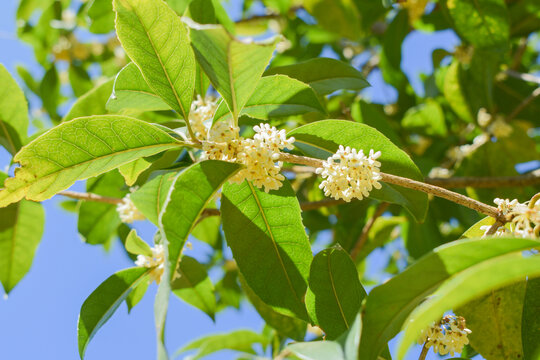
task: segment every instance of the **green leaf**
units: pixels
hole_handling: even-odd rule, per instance
[[[93,89],[93,84],[91,79],[89,75],[83,66],[75,63],[71,63],[69,67],[68,72],[69,81],[75,97],[79,97],[82,96],[88,92]]]
[[[169,191],[166,202],[159,216],[160,228],[168,244],[168,260],[172,277],[178,265],[184,245],[199,216],[211,200],[217,191],[229,177],[233,175],[242,167],[238,164],[214,160],[209,160],[192,165],[177,175]]]
[[[114,14],[111,0],[94,0],[91,4],[87,9],[86,14],[90,32],[97,34],[105,34],[110,32],[114,30]]]
[[[91,90],[79,98],[77,100],[62,120],[64,122],[77,118],[85,116],[100,115],[108,114],[108,111],[105,106],[113,88],[114,80],[111,79],[96,87]]]
[[[206,268],[195,259],[184,255],[179,262],[176,272],[171,283],[171,288],[173,293],[180,298],[204,312],[215,321],[216,303],[213,284],[208,276]]]
[[[362,301],[366,294],[359,280],[358,273],[355,265],[347,252],[340,248],[331,248],[322,251],[315,256],[311,265],[309,280],[309,288],[306,295],[306,307],[313,322],[324,330],[327,339],[335,339],[351,327],[358,312]]]
[[[312,341],[310,342],[304,342],[292,344],[287,346],[287,349],[297,356],[303,360],[323,360],[327,359],[340,360],[345,360],[345,356],[342,348],[339,343],[332,341]]]
[[[130,313],[133,308],[140,302],[146,293],[147,290],[150,284],[149,278],[145,277],[144,277],[137,286],[133,288],[133,289],[126,298],[126,302],[128,309],[128,313]]]
[[[428,99],[422,104],[411,108],[406,112],[402,121],[402,126],[409,130],[417,132],[424,135],[445,137],[447,133],[447,129],[443,112],[439,103],[432,99]]]
[[[119,167],[118,169],[121,175],[124,177],[126,185],[130,186],[134,185],[138,178],[140,174],[150,167],[153,164],[143,158],[140,158]]]
[[[117,14],[116,21],[116,28],[118,37],[127,54],[138,67],[150,88],[164,100],[169,106],[182,115],[184,119],[188,118],[194,91],[195,79],[195,60],[189,42],[187,30],[183,23],[173,10],[162,1],[132,0],[114,0],[114,8]]]
[[[308,85],[284,75],[275,75],[261,78],[253,94],[246,103],[240,114],[249,116],[253,118],[267,120],[271,118],[305,114],[311,112],[318,112],[324,114],[325,111],[314,92]],[[231,115],[225,103],[221,102],[214,116],[213,123],[230,117]]]
[[[77,180],[85,179],[108,171],[136,159],[158,153],[179,146],[179,142],[160,129],[143,121],[128,117],[120,116],[107,115],[80,118],[61,124],[42,135],[27,145],[14,157],[14,161],[20,163],[21,167],[15,170],[15,177],[5,181],[5,189],[0,192],[0,207],[4,207],[25,197],[29,200],[40,201],[50,198],[60,191],[68,188]]]
[[[318,95],[327,95],[341,89],[360,90],[370,86],[361,72],[357,70],[353,67],[341,61],[329,58],[317,58],[291,65],[269,68],[264,75],[283,74],[301,81],[307,84],[313,88]]]
[[[394,239],[391,235],[394,230],[397,226],[407,222],[407,218],[402,216],[398,217],[380,217],[376,219],[368,235],[367,241],[358,254],[356,260],[360,261],[368,256],[372,251],[381,246]]]
[[[360,35],[360,15],[355,5],[352,0],[306,0],[304,3],[305,8],[310,14],[316,18],[319,25],[326,30],[334,32],[349,39],[354,40],[358,39]]]
[[[178,354],[185,352],[189,350],[198,349],[197,353],[189,358],[193,360],[196,360],[213,353],[223,350],[232,350],[250,354],[254,354],[253,345],[258,344],[265,346],[268,344],[268,339],[264,336],[249,330],[237,330],[224,334],[216,334],[203,337],[190,343],[178,351]]]
[[[13,78],[2,64],[0,64],[0,82],[3,86],[0,86],[0,145],[7,149],[14,156],[26,142],[28,127],[28,106],[24,94]]]
[[[78,211],[78,221],[77,226],[79,234],[83,237],[84,241],[89,244],[108,244],[121,222],[120,218],[116,210],[117,205],[99,202],[82,201]],[[123,179],[118,172],[114,171],[102,175],[98,177],[89,179],[86,184],[86,188],[87,192],[109,197],[121,198],[128,192],[120,190],[124,184]]]
[[[163,174],[157,176],[143,185],[137,190],[131,194],[130,198],[141,213],[156,226],[159,226],[158,218],[163,208],[170,188],[175,178],[175,173],[170,172]]]
[[[357,360],[360,340],[362,329],[362,318],[360,313],[358,313],[353,324],[350,328],[338,341],[342,342],[345,354],[345,358],[348,360]]]
[[[493,290],[487,295],[469,302],[454,311],[465,318],[467,327],[473,332],[468,336],[471,346],[486,358],[492,360],[523,359],[521,328],[526,281],[522,281],[498,290]]]
[[[522,323],[522,327],[523,359],[526,360],[537,360],[540,356],[540,343],[538,340],[540,336],[540,278],[533,279],[529,278],[527,282],[524,302],[523,306]]]
[[[129,294],[146,276],[150,269],[137,267],[123,270],[114,274],[97,287],[84,302],[81,308],[78,323],[78,342],[79,354],[82,360],[88,344],[97,332],[112,315]]]
[[[5,208],[0,208],[0,281],[6,293],[9,293],[30,269],[34,255],[44,230],[44,212],[41,204],[28,201],[22,201],[16,204],[13,204]]]
[[[131,253],[135,255],[144,255],[150,257],[154,256],[153,255],[152,251],[149,245],[142,239],[137,235],[137,231],[133,228],[129,233],[126,239],[125,246],[126,250]]]
[[[471,44],[478,47],[495,47],[505,45],[509,38],[509,18],[507,9],[504,0],[445,0],[445,4],[454,23],[454,26],[460,36],[467,40]]]
[[[303,299],[307,288],[307,281],[312,255],[310,245],[302,223],[300,207],[294,191],[288,182],[284,181],[283,185],[279,190],[268,193],[258,189],[246,181],[240,185],[226,184],[223,189],[221,206],[223,226],[227,242],[231,249],[239,268],[247,283],[260,299],[277,311],[286,315],[295,316],[304,320],[308,319]]]
[[[124,109],[134,109],[144,111],[151,111],[170,110],[171,108],[164,100],[153,91],[147,83],[138,67],[133,63],[128,63],[118,74],[114,82],[113,92],[106,104],[106,108],[110,111],[117,112]]]
[[[381,163],[381,171],[420,181],[424,178],[421,173],[409,156],[382,134],[373,128],[366,125],[344,120],[324,120],[301,126],[288,133],[288,136],[294,136],[296,140],[295,145],[308,155],[325,159],[335,153],[340,145],[349,146],[358,150],[362,149],[366,154],[372,149],[376,151],[381,151],[382,155],[379,159]],[[382,189],[378,190],[374,189],[370,195],[374,198],[404,206],[418,221],[422,221],[426,215],[428,204],[427,194],[393,185],[382,183]]]
[[[55,122],[60,119],[59,118],[57,111],[58,106],[60,101],[60,81],[59,76],[54,62],[49,69],[45,73],[39,86],[39,91],[43,106],[44,110],[45,109],[54,123]]]
[[[200,25],[192,23],[190,33],[193,48],[197,59],[200,65],[209,78],[213,86],[222,96],[235,120],[237,120],[241,110],[249,99],[271,58],[278,39],[272,39],[264,43],[247,43],[236,39],[221,26],[209,25]]]
[[[475,120],[469,107],[463,86],[460,79],[463,71],[459,62],[455,60],[448,68],[444,77],[443,92],[445,97],[453,111],[463,120],[471,123],[475,121]]]
[[[486,230],[481,230],[480,227],[485,226],[490,226],[494,224],[495,220],[494,218],[490,217],[486,217],[476,223],[466,231],[465,231],[461,237],[462,238],[480,238],[484,235],[485,231]]]
[[[360,358],[368,360],[375,359],[389,340],[393,338],[400,330],[410,312],[445,281],[475,265],[505,254],[518,252],[535,247],[540,245],[539,241],[523,239],[486,238],[484,239],[469,239],[455,241],[438,247],[412,265],[403,272],[385,283],[373,289],[368,296],[364,311],[362,336],[360,350]],[[458,290],[458,294],[466,290]]]
[[[522,280],[527,277],[531,278],[540,276],[540,256],[536,255],[524,258],[519,252],[491,259],[473,266],[454,276],[445,283],[428,299],[416,308],[405,322],[404,333],[398,346],[398,358],[404,357],[411,343],[416,342],[421,330],[440,317],[449,309],[461,306],[472,300],[484,295],[494,290]],[[507,239],[513,242],[519,239]]]
[[[303,341],[305,336],[307,323],[305,321],[292,317],[281,314],[273,310],[272,307],[263,302],[253,291],[245,281],[245,280],[240,274],[239,278],[243,291],[249,300],[266,324],[274,328],[283,336],[299,341]]]

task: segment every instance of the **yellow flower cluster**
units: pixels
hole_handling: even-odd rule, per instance
[[[159,284],[164,271],[164,265],[165,261],[163,245],[157,244],[151,248],[152,252],[152,256],[138,255],[135,264],[139,267],[154,268],[149,275],[151,281],[156,281],[157,284]]]
[[[421,336],[418,341],[419,344],[424,344],[427,348],[432,347],[434,352],[443,355],[449,354],[454,357],[454,353],[462,353],[463,347],[469,343],[468,335],[472,332],[466,328],[466,323],[463,317],[451,315],[446,315],[438,322],[433,324],[428,328],[422,331]]]

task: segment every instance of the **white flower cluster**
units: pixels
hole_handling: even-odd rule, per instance
[[[122,200],[122,202],[117,205],[116,209],[119,215],[122,222],[125,223],[132,223],[138,220],[145,220],[145,216],[138,210],[133,202],[130,198],[130,194],[127,194]]]
[[[251,181],[256,186],[267,192],[278,189],[282,186],[282,181],[286,178],[280,173],[283,163],[278,161],[280,151],[286,148],[292,150],[295,139],[286,137],[285,129],[279,131],[274,127],[263,123],[253,128],[256,133],[252,139],[245,139],[239,136],[239,129],[219,121],[209,132],[207,141],[203,141],[204,158],[213,159],[239,163],[244,165],[245,169],[240,170],[230,181],[236,183],[241,183],[245,180]]]
[[[197,95],[197,99],[192,102],[189,117],[189,122],[192,129],[197,139],[201,141],[206,140],[207,136],[208,129],[205,122],[212,119],[214,115],[218,105],[217,99],[211,96],[207,96],[203,99],[200,95]]]
[[[463,317],[451,315],[445,315],[438,323],[434,323],[428,328],[422,331],[420,339],[418,341],[419,344],[424,344],[427,348],[432,347],[434,352],[443,355],[449,354],[454,357],[454,353],[461,353],[464,346],[469,343],[468,335],[472,332],[468,328],[467,330],[465,320]]]
[[[152,256],[138,255],[135,264],[139,267],[154,268],[149,275],[151,280],[156,282],[158,284],[160,283],[162,275],[164,271],[164,262],[165,264],[164,251],[162,244],[157,244],[151,248],[152,252]]]
[[[519,203],[517,199],[512,200],[495,198],[494,202],[498,207],[498,209],[502,215],[513,217],[508,227],[500,226],[492,236],[515,236],[525,238],[535,238],[539,237],[540,229],[540,203],[535,195],[529,204],[523,203]],[[479,228],[485,231],[489,230],[490,226],[483,226]]]
[[[377,159],[382,155],[380,151],[375,152],[372,149],[367,157],[362,150],[358,151],[356,149],[340,145],[338,151],[332,156],[323,162],[323,168],[316,168],[316,173],[321,175],[324,179],[319,187],[324,190],[325,196],[330,196],[336,199],[342,199],[348,202],[354,198],[363,199],[363,197],[367,197],[373,188],[380,189],[382,185],[377,181],[381,179],[380,172],[381,163]]]

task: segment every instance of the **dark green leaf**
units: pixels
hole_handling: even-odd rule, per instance
[[[367,294],[360,283],[356,267],[349,255],[341,248],[331,248],[322,251],[315,256],[311,265],[309,280],[309,288],[306,295],[306,307],[313,322],[324,330],[327,339],[335,339],[351,327],[360,308],[362,300]]]
[[[307,321],[307,315],[303,299],[307,288],[307,281],[312,255],[309,242],[302,223],[299,204],[294,191],[288,182],[284,181],[283,185],[279,190],[266,193],[256,188],[250,182],[246,181],[240,185],[226,184],[223,189],[221,210],[225,236],[240,270],[250,288],[267,304],[273,307],[273,309],[286,315],[291,315]]]
[[[525,298],[523,306],[522,323],[522,339],[524,360],[537,360],[540,356],[540,342],[537,340],[540,339],[540,278],[529,278],[527,282],[526,289]]]
[[[279,334],[297,341],[303,341],[305,336],[307,323],[302,320],[281,314],[273,310],[272,307],[263,302],[253,291],[247,284],[241,274],[239,277],[242,289],[259,314],[267,324],[277,330]]]
[[[204,312],[214,320],[216,309],[216,301],[214,293],[214,286],[207,273],[206,268],[195,259],[185,255],[182,256],[171,284],[172,291],[175,295]]]
[[[168,259],[172,278],[180,260],[182,250],[189,234],[194,227],[199,216],[225,181],[240,169],[242,165],[214,160],[209,160],[192,165],[177,175],[169,191],[166,202],[159,216],[160,227],[168,243]]]

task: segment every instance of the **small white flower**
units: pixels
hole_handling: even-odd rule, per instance
[[[494,202],[498,207],[499,212],[503,215],[511,217],[511,221],[509,224],[509,229],[505,227],[500,227],[493,236],[511,235],[524,238],[537,238],[540,225],[540,202],[536,202],[534,206],[521,203],[519,203],[517,199],[512,200],[495,198]],[[490,227],[484,226],[480,230],[486,230]]]
[[[212,119],[218,106],[217,99],[211,96],[208,96],[203,99],[200,95],[197,95],[197,99],[192,102],[189,117],[189,122],[191,127],[194,132],[197,139],[201,141],[205,140],[207,137],[208,128],[205,123]]]
[[[364,155],[363,150],[357,151],[356,149],[340,145],[338,151],[332,156],[323,162],[323,168],[316,168],[316,173],[322,176],[323,180],[319,187],[324,190],[325,196],[330,196],[336,199],[342,199],[348,202],[354,198],[361,199],[368,197],[373,188],[380,189],[382,185],[378,182],[381,178],[380,173],[381,162],[377,161],[381,154],[380,150],[376,152],[372,149],[368,155]]]
[[[151,248],[152,256],[138,255],[136,260],[135,265],[139,267],[154,268],[149,275],[151,280],[159,284],[164,270],[164,262],[165,264],[164,251],[162,244],[157,244]]]
[[[498,207],[499,211],[504,215],[506,215],[510,213],[519,203],[517,199],[515,199],[511,201],[508,199],[503,199],[497,198],[493,201]]]
[[[116,209],[119,215],[122,222],[125,223],[132,223],[139,220],[145,220],[144,215],[138,210],[133,202],[130,198],[130,194],[127,194],[122,200],[122,202],[117,205]]]

